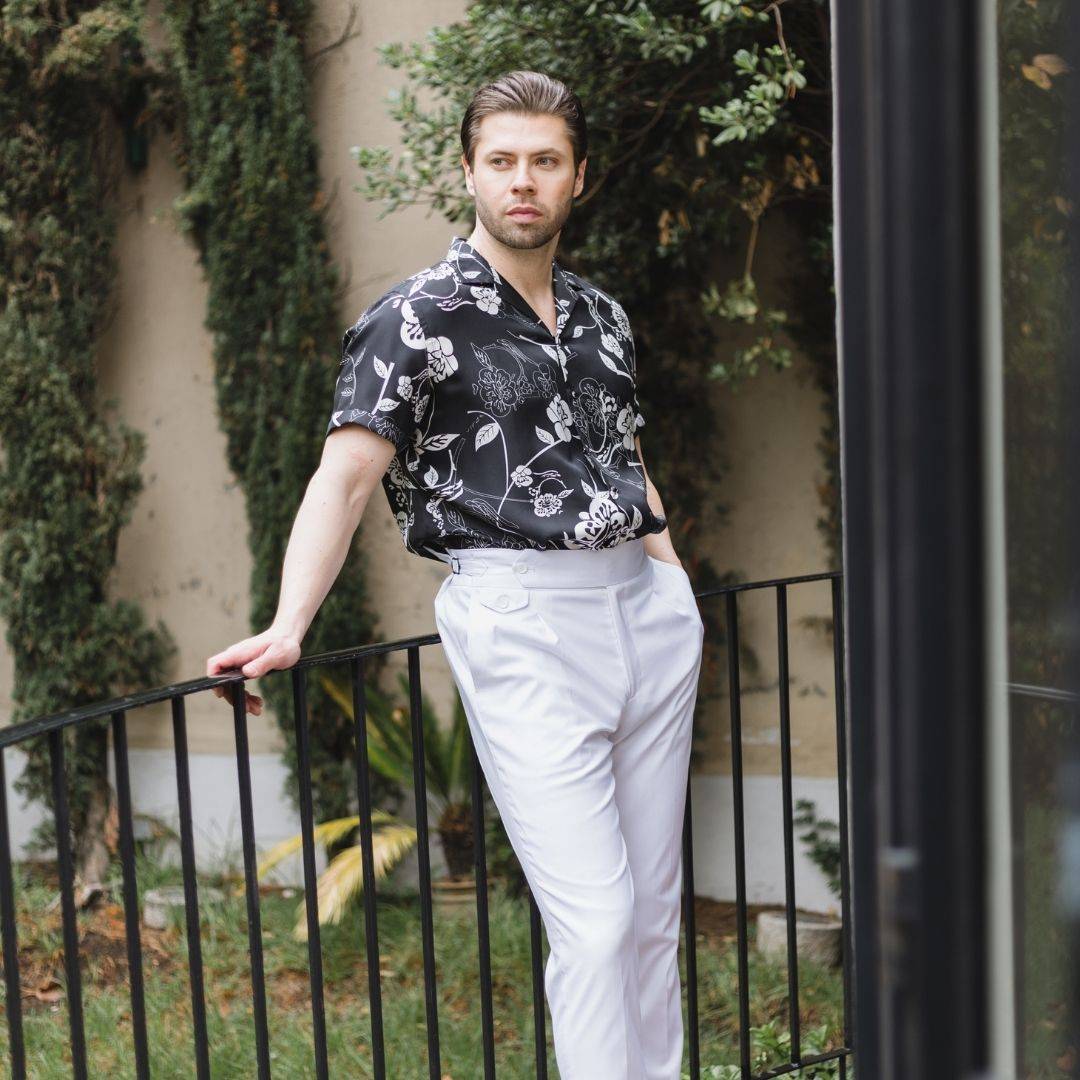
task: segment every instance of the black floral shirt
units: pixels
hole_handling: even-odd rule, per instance
[[[604,548],[666,528],[667,520],[650,509],[634,435],[644,422],[637,399],[635,354],[629,321],[619,302],[553,260],[552,279],[557,317],[555,336],[514,288],[464,239],[455,235],[445,258],[400,282],[374,301],[345,333],[328,434],[343,424],[358,423],[393,442],[398,450],[381,482],[409,552],[448,562],[447,548]]]

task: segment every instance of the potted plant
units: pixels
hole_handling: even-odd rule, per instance
[[[475,891],[473,829],[468,766],[470,742],[466,716],[459,695],[455,695],[454,721],[447,732],[439,728],[428,699],[422,696],[421,713],[428,801],[447,865],[447,875],[432,880],[432,897],[437,904],[469,902]],[[319,924],[339,922],[350,901],[361,893],[364,882],[359,837],[353,845],[339,846],[360,827],[359,814],[318,823],[313,830],[315,842],[339,848],[317,881]],[[410,710],[400,705],[385,709],[367,708],[365,718],[369,768],[389,782],[401,785],[411,783],[413,768]],[[417,839],[415,826],[384,810],[372,810],[371,819],[376,880],[386,877],[414,846]],[[346,678],[323,672],[319,680],[350,720],[354,720],[351,686]],[[301,834],[278,843],[263,855],[256,870],[259,877],[303,846]],[[306,904],[300,903],[294,935],[301,940],[307,937]],[[400,672],[403,695],[408,698],[408,677]]]

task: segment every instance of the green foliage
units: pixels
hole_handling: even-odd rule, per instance
[[[760,360],[770,359],[776,368],[788,368],[792,362],[792,351],[775,336],[784,328],[788,316],[783,310],[772,308],[763,309],[755,281],[750,275],[730,280],[723,296],[718,293],[716,284],[712,283],[702,298],[705,311],[710,314],[717,314],[732,322],[756,323],[760,316],[765,332],[748,347],[734,349],[732,364],[722,360],[714,363],[709,370],[710,375],[730,383],[732,390],[736,392],[742,378],[758,374]]]
[[[621,298],[632,322],[639,349],[639,394],[651,426],[646,433],[650,473],[664,493],[676,544],[700,525],[699,508],[712,501],[723,467],[714,415],[716,395],[702,392],[704,384],[733,387],[767,364],[778,370],[791,365],[790,337],[811,357],[830,416],[821,445],[830,481],[820,491],[832,504],[822,520],[830,547],[837,552],[835,394],[831,248],[819,243],[830,218],[827,24],[824,3],[754,6],[717,0],[630,0],[617,4],[570,0],[549,4],[476,0],[457,23],[431,29],[421,42],[384,44],[378,50],[385,64],[404,73],[403,85],[388,96],[389,112],[400,128],[401,153],[384,146],[352,147],[361,174],[356,190],[381,205],[380,218],[407,206],[426,205],[454,222],[472,222],[472,201],[461,179],[458,124],[469,97],[477,86],[514,67],[546,71],[574,88],[585,104],[591,129],[585,187],[563,231],[561,261]],[[783,295],[761,298],[752,272],[759,228],[780,207],[805,240],[803,258],[791,265]],[[746,254],[740,271],[730,275],[716,256],[736,249],[746,237]],[[801,313],[820,309],[797,319],[785,311],[795,297]]]
[[[758,1026],[751,1026],[751,1067],[755,1076],[767,1069],[790,1064],[791,1059],[791,1033],[780,1028],[778,1021],[770,1020]],[[827,1052],[829,1048],[827,1044],[828,1024],[824,1024],[800,1032],[800,1049],[802,1058]],[[839,1076],[839,1061],[834,1059],[805,1066],[797,1071],[797,1075],[808,1080],[829,1080]],[[705,1068],[700,1075],[707,1080],[741,1080],[743,1074],[738,1064],[720,1064]],[[846,1067],[845,1077],[855,1077],[850,1061]],[[684,1080],[688,1080],[689,1074],[684,1072]]]
[[[740,48],[733,57],[735,69],[749,81],[742,94],[720,105],[705,107],[700,110],[701,119],[722,129],[713,139],[713,144],[718,146],[734,139],[743,140],[761,137],[782,117],[782,102],[806,85],[802,59],[789,57],[779,45],[768,46],[762,59],[756,42],[750,50]]]
[[[0,387],[0,610],[14,662],[13,723],[160,684],[176,647],[163,624],[149,628],[137,603],[109,598],[108,580],[116,559],[117,538],[142,487],[143,434],[121,421],[110,422],[97,396],[97,346],[110,312],[110,292],[115,276],[113,214],[108,208],[106,120],[138,74],[124,60],[136,51],[141,2],[77,3],[48,8],[23,1],[5,4],[0,26],[0,81],[4,87],[0,126]],[[80,843],[93,839],[86,828],[91,801],[107,799],[106,719],[64,732],[73,830]],[[48,745],[43,738],[27,745],[28,767],[14,786],[24,797],[52,802]],[[31,839],[31,850],[51,847],[56,836],[50,816]]]
[[[796,800],[796,813],[793,818],[793,825],[803,830],[800,834],[800,840],[807,846],[809,858],[825,875],[830,890],[839,897],[841,892],[841,849],[837,838],[838,826],[834,822],[817,818],[815,804],[810,800],[802,798]]]
[[[174,118],[179,162],[187,187],[174,206],[182,228],[189,232],[202,260],[209,292],[206,325],[212,334],[218,413],[226,439],[228,465],[245,495],[253,564],[249,583],[252,631],[263,631],[275,618],[283,557],[296,512],[320,456],[341,331],[336,292],[339,278],[330,260],[326,238],[325,195],[321,189],[304,46],[311,6],[303,0],[278,0],[270,5],[250,0],[208,5],[181,0],[168,0],[163,12],[168,38],[164,60],[172,81],[160,107]],[[315,813],[320,820],[346,816],[355,785],[350,724],[320,686],[312,685],[309,700]],[[365,576],[359,552],[353,551],[305,638],[305,653],[341,648],[377,636],[373,618],[365,610]],[[290,673],[278,671],[261,678],[260,689],[282,729],[292,798],[298,791]]]

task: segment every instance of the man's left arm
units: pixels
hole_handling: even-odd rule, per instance
[[[643,537],[645,549],[648,554],[659,560],[669,562],[681,567],[681,562],[672,545],[669,527],[660,532],[647,534]],[[659,516],[667,517],[658,492],[652,483],[645,465],[639,435],[634,435],[638,458],[641,464],[646,484],[646,497],[650,509]]]

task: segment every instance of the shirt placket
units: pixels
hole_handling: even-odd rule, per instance
[[[565,347],[562,342],[562,335],[570,321],[577,298],[576,292],[561,282],[559,275],[553,266],[552,284],[554,297],[565,302],[565,310],[556,302],[556,332],[554,337],[546,324],[535,313],[520,294],[505,279],[500,279],[498,286],[505,302],[531,327],[537,327],[543,331],[556,347],[562,384],[564,388],[568,387]]]

